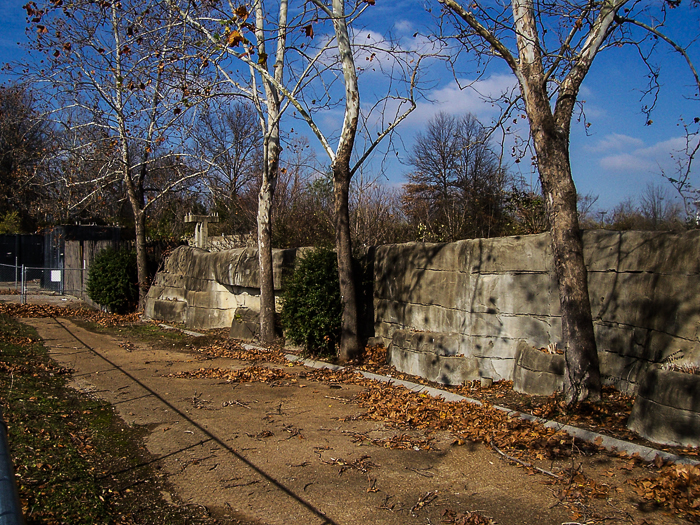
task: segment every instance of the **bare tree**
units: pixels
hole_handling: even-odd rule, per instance
[[[168,4],[178,13],[186,23],[200,33],[207,45],[201,45],[200,54],[204,64],[212,64],[231,95],[248,98],[257,110],[262,139],[262,155],[257,208],[258,254],[260,273],[260,338],[264,341],[272,341],[275,337],[275,308],[272,254],[272,208],[278,176],[281,151],[280,136],[280,119],[289,103],[284,101],[284,94],[279,87],[284,85],[288,34],[296,22],[290,22],[288,0],[280,0],[275,13],[265,10],[262,0],[255,0],[250,8],[244,5],[238,6],[231,4],[206,4],[202,12],[198,11],[191,2],[168,0]],[[269,44],[274,46],[273,50],[268,49]]]
[[[13,212],[17,216],[18,226],[22,225],[28,229],[33,229],[41,215],[42,198],[41,183],[41,163],[50,147],[50,136],[46,121],[40,118],[29,90],[20,84],[5,86],[0,86],[0,183],[4,189],[0,201],[0,216]]]
[[[222,220],[231,233],[249,233],[254,222],[254,215],[247,209],[248,193],[257,186],[261,174],[262,156],[262,144],[257,112],[251,104],[241,100],[231,101],[223,97],[210,100],[200,108],[199,115],[192,133],[192,137],[196,144],[196,157],[204,172],[203,181]]]
[[[645,219],[645,229],[654,230],[667,230],[676,229],[683,223],[680,219],[681,213],[681,208],[679,204],[673,201],[666,189],[656,184],[651,183],[646,185],[645,189],[639,197],[640,204],[639,208],[641,216]]]
[[[604,212],[609,218],[608,224],[612,229],[621,230],[675,231],[685,229],[686,225],[681,218],[682,208],[680,204],[674,201],[664,187],[651,183],[646,185],[644,190],[637,199],[628,198],[617,204],[610,213]]]
[[[414,239],[410,236],[409,226],[402,208],[401,191],[397,188],[390,187],[382,183],[379,177],[370,178],[361,173],[353,182],[350,205],[350,223],[354,246],[362,253],[366,252],[370,247],[388,243],[407,242]]]
[[[661,175],[670,182],[682,200],[686,217],[697,226],[700,222],[700,189],[693,181],[691,177],[695,158],[700,150],[700,117],[695,117],[692,122],[681,121],[684,131],[684,143],[682,149],[673,153],[676,167],[673,173],[669,173],[661,169]]]
[[[509,102],[508,109],[522,109],[526,113],[551,227],[555,270],[558,279],[562,314],[562,334],[566,350],[567,370],[565,384],[568,403],[599,399],[601,390],[599,366],[587,285],[587,276],[576,208],[576,191],[571,174],[568,148],[572,117],[581,85],[600,51],[611,46],[629,44],[640,46],[645,37],[632,34],[634,30],[643,30],[651,38],[660,38],[670,42],[661,32],[670,2],[652,6],[626,0],[605,0],[601,2],[535,2],[531,0],[512,0],[510,7],[482,2],[465,3],[457,0],[438,0],[446,9],[459,29],[458,41],[469,50],[479,53],[480,60],[502,59],[517,79],[521,98]],[[638,13],[652,9],[661,11],[660,22],[652,28],[636,22]],[[674,44],[674,48],[686,56],[682,47]],[[657,85],[651,84],[652,95]],[[652,82],[659,77],[652,75]]]
[[[132,210],[135,225],[137,261],[141,306],[147,292],[146,221],[149,208],[170,191],[183,187],[198,174],[181,162],[185,130],[180,126],[187,111],[202,94],[198,84],[197,64],[188,53],[186,28],[175,14],[158,0],[109,2],[78,0],[70,3],[48,2],[42,8],[31,2],[25,8],[38,37],[34,48],[44,54],[45,61],[35,73],[35,82],[46,84],[46,96],[52,96],[53,116],[66,130],[75,131],[82,129],[86,141],[75,145],[77,155],[93,151],[108,152],[96,178],[74,182],[64,177],[60,183],[91,188],[85,199],[99,192],[106,186],[118,187]],[[67,111],[78,107],[87,119],[73,122]],[[152,177],[155,164],[161,167],[167,165],[167,176]]]
[[[440,112],[428,122],[425,133],[419,133],[408,161],[414,168],[407,176],[409,183],[405,185],[406,214],[413,217],[413,222],[422,225],[429,240],[452,242],[459,239],[501,235],[504,225],[503,209],[504,205],[506,177],[497,156],[491,148],[489,135],[481,123],[471,114],[457,117]]]
[[[287,248],[305,246],[332,246],[334,237],[333,210],[333,186],[332,177],[326,168],[320,165],[307,137],[299,136],[288,142],[283,156],[277,189],[275,194],[273,220],[273,243],[276,247]]]
[[[375,2],[358,1],[346,12],[344,1],[334,0],[328,3],[318,0],[302,4],[292,20],[288,20],[288,2],[284,0],[278,4],[275,17],[258,1],[253,3],[254,22],[247,21],[249,11],[242,7],[224,17],[212,20],[217,29],[209,29],[207,25],[214,17],[199,20],[189,15],[184,7],[179,10],[191,25],[204,33],[218,55],[237,59],[250,69],[251,82],[244,83],[241,69],[222,59],[214,60],[221,73],[239,93],[252,98],[266,124],[264,148],[269,148],[263,168],[268,172],[270,184],[261,184],[258,221],[259,233],[268,228],[269,207],[279,161],[279,121],[287,108],[292,107],[297,118],[306,123],[329,157],[334,177],[336,248],[338,258],[341,293],[344,302],[343,323],[339,356],[343,360],[351,359],[360,352],[357,305],[353,273],[348,198],[352,175],[358,169],[414,107],[413,93],[420,60],[415,53],[406,52],[393,42],[371,43],[367,59],[380,52],[393,58],[387,71],[390,76],[388,92],[365,111],[361,110],[354,54],[360,49],[351,39],[349,26]],[[316,113],[331,107],[342,107],[343,121],[338,135],[324,132],[314,118]],[[267,42],[276,42],[274,63],[268,67],[269,59],[265,46]],[[354,151],[358,131],[362,132],[365,142],[362,154]],[[261,259],[261,286],[271,283],[271,274],[264,279],[265,271]],[[324,38],[313,39],[319,30],[331,26]],[[263,237],[259,235],[261,255],[266,247]],[[263,319],[267,316],[261,311],[261,335]],[[368,123],[380,121],[377,127]],[[381,118],[375,119],[376,113],[382,113]],[[342,87],[335,88],[341,78]],[[295,43],[287,42],[294,37]]]

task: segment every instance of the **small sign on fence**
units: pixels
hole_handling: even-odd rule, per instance
[[[51,270],[51,282],[61,282],[61,270]]]

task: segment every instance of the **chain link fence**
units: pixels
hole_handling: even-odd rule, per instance
[[[21,303],[25,305],[27,294],[33,294],[48,293],[73,295],[80,297],[84,294],[87,284],[87,270],[81,269],[51,268],[37,267],[15,264],[16,265],[0,264],[0,290],[13,290],[21,295]]]

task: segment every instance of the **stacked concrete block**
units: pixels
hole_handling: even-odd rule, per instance
[[[237,308],[245,308],[259,312],[259,273],[256,249],[246,248],[210,253],[196,248],[181,246],[176,249],[166,261],[163,270],[157,274],[155,283],[150,289],[146,300],[145,315],[151,318],[182,324],[189,328],[198,329],[231,327]],[[283,273],[293,267],[296,250],[273,250],[274,287],[277,296],[281,290]]]
[[[646,438],[657,443],[678,446],[700,446],[700,375],[669,370],[664,370],[658,367],[650,367],[642,376],[632,412],[628,424],[629,428]]]

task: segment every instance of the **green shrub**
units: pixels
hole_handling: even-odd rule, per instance
[[[129,311],[133,311],[138,303],[138,283],[136,259],[136,253],[132,250],[116,250],[112,248],[107,248],[97,254],[91,264],[88,277],[87,290],[88,296],[97,303],[108,308],[112,313],[125,313]]]
[[[285,283],[283,298],[283,307],[281,315],[281,322],[288,340],[295,344],[303,346],[308,353],[334,355],[340,338],[342,308],[339,285],[336,256],[334,252],[326,248],[319,248],[304,254],[298,260],[293,273]]]

